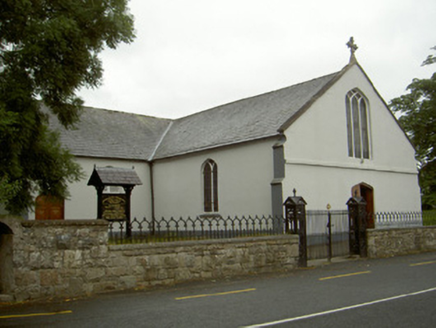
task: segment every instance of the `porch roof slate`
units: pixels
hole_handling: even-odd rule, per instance
[[[88,185],[101,186],[105,185],[124,186],[128,186],[143,185],[135,170],[133,169],[120,168],[110,167],[95,167],[93,172],[88,182]]]

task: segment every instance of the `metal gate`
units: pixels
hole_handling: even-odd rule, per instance
[[[285,233],[299,234],[299,266],[303,267],[307,267],[307,260],[320,259],[326,258],[330,259],[334,257],[351,255],[355,254],[363,257],[367,257],[366,234],[366,227],[367,217],[365,208],[366,202],[360,197],[351,197],[346,204],[349,209],[330,211],[330,205],[327,206],[328,210],[318,211],[306,211],[305,207],[307,204],[303,197],[297,196],[294,188],[294,196],[287,198],[284,204],[285,210]]]
[[[307,254],[308,260],[321,259],[330,259],[334,257],[350,255],[350,248],[349,237],[350,233],[349,224],[348,210],[336,210],[330,211],[323,210],[313,211],[306,211]]]

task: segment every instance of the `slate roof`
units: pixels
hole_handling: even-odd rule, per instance
[[[50,124],[51,128],[59,130],[61,134],[61,143],[77,156],[126,159],[135,160],[148,160],[161,159],[218,147],[277,136],[295,119],[346,70],[346,66],[342,71],[271,92],[240,100],[175,120],[165,119],[114,111],[85,107],[80,121],[75,130],[66,130],[53,118]]]
[[[74,129],[66,131],[52,115],[50,123],[50,128],[60,131],[62,144],[67,148],[76,156],[78,156],[140,160],[148,160],[152,155],[161,138],[171,121],[170,120],[122,112],[86,107],[85,106],[80,121]]]
[[[306,82],[271,92],[237,101],[188,116],[175,121],[163,139],[157,150],[154,158],[157,159],[179,155],[226,145],[239,143],[279,135],[279,131],[284,124],[295,115],[339,74],[339,72]]]
[[[108,167],[95,167],[93,172],[88,182],[88,185],[99,186],[105,185],[128,186],[143,185],[135,170],[133,169],[120,168]]]

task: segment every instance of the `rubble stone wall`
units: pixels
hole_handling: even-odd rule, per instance
[[[160,285],[167,285],[200,279],[230,277],[240,275],[283,271],[296,268],[298,260],[298,236],[290,235],[219,240],[189,241],[146,244],[112,245],[108,243],[108,224],[103,220],[26,221],[13,218],[2,218],[0,221],[9,226],[13,233],[11,240],[13,244],[13,269],[7,268],[13,275],[13,286],[9,288],[15,301],[51,298],[67,298],[128,289],[140,289]]]
[[[367,237],[368,257],[373,258],[379,258],[410,254],[411,253],[430,251],[436,251],[436,226],[428,226],[424,227],[403,228],[391,229],[373,229],[367,230]]]

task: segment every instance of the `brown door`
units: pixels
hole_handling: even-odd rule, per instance
[[[374,228],[374,191],[373,187],[365,183],[361,183],[352,187],[352,196],[362,197],[365,201],[366,202],[367,222],[367,228],[371,229]]]
[[[35,219],[38,220],[64,220],[64,200],[59,198],[52,197],[52,196],[41,195],[36,198]]]

